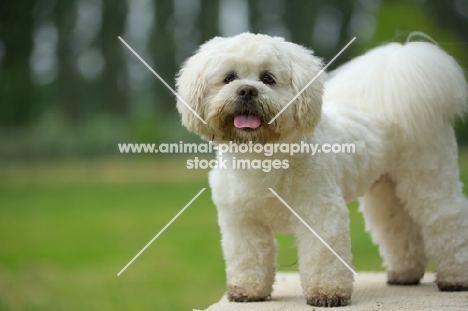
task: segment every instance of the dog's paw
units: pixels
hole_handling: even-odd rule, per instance
[[[398,274],[390,270],[387,274],[387,284],[391,285],[412,286],[420,284],[420,280],[424,274],[420,274],[416,276],[409,273],[400,273]]]
[[[307,296],[307,304],[318,307],[336,307],[345,306],[349,305],[351,301],[351,297],[350,296],[346,296],[335,294],[330,295],[322,294],[317,294],[315,295]]]
[[[387,280],[387,285],[407,286],[413,286],[418,285],[420,284],[420,280],[402,280],[391,279]]]
[[[468,282],[451,282],[437,281],[437,284],[439,291],[445,291],[449,292],[458,291],[468,291]]]
[[[235,288],[230,288],[227,294],[228,300],[231,302],[254,302],[267,301],[271,299],[271,295],[255,295],[237,287],[233,287]]]

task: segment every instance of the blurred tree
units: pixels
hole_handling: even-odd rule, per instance
[[[262,20],[260,19],[261,13],[259,9],[260,3],[259,1],[251,0],[248,1],[249,17],[249,31],[254,33],[258,33],[261,32],[262,26],[261,24]]]
[[[127,6],[125,0],[103,0],[103,5],[102,28],[101,34],[102,50],[104,57],[105,63],[102,80],[102,96],[104,111],[112,115],[121,116],[125,116],[129,111],[128,102],[129,98],[128,89],[125,71],[125,60],[123,52],[124,48],[118,37],[122,35],[124,31]]]
[[[219,0],[201,0],[201,8],[200,15],[198,19],[198,25],[200,32],[201,36],[200,37],[202,43],[214,37],[219,35]]]
[[[34,3],[33,1],[0,1],[0,40],[4,48],[4,54],[0,70],[0,124],[7,125],[22,125],[33,119],[34,92],[30,76],[29,58],[31,54],[33,43],[32,33],[33,29],[33,21],[32,14]]]
[[[174,26],[174,6],[173,1],[155,0],[155,28],[150,35],[149,44],[149,50],[154,60],[154,68],[158,73],[169,85],[173,86],[174,76],[177,71],[177,67],[175,59]],[[174,98],[172,94],[163,83],[158,80],[154,85],[154,91],[156,103],[159,112],[166,113],[174,111]]]
[[[339,35],[336,46],[335,53],[342,49],[352,38],[354,35],[349,31],[354,9],[357,4],[354,3],[357,1],[349,0],[343,1],[339,0],[331,1],[340,12],[342,16],[342,20],[339,29]],[[353,49],[346,49],[343,53],[336,61],[331,68],[335,68],[348,60],[352,57],[353,53]]]
[[[285,16],[286,27],[288,28],[291,34],[291,41],[305,46],[312,47],[312,31],[316,18],[315,13],[318,8],[318,1],[309,1],[293,0],[287,2]]]
[[[356,1],[348,0],[339,0],[327,1],[323,0],[313,1],[308,1],[292,0],[287,2],[286,9],[286,25],[290,32],[292,41],[313,49],[318,56],[323,57],[326,61],[331,59],[351,40],[352,36],[349,32],[350,21],[352,17],[354,6]],[[347,49],[334,62],[329,69],[334,68],[348,59],[352,53],[352,49]],[[334,44],[326,45],[319,44],[325,40]],[[331,28],[335,30],[330,33]],[[330,36],[334,38],[326,38]]]
[[[76,58],[70,47],[70,35],[75,23],[75,9],[73,1],[58,1],[54,11],[55,18],[54,19],[58,29],[58,38],[57,53],[59,69],[57,79],[58,93],[58,103],[61,111],[66,117],[69,122],[77,123],[83,115],[83,104],[82,82],[81,78],[78,74],[75,64]]]

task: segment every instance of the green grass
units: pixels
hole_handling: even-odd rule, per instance
[[[106,160],[11,163],[0,165],[0,310],[182,310],[203,309],[220,298],[225,289],[224,264],[219,243],[220,237],[215,211],[208,188],[119,278],[117,274],[150,239],[203,187],[207,187],[206,171],[186,171],[183,159],[136,158]],[[350,204],[354,261],[356,270],[381,270],[381,260],[364,229],[362,216],[357,212],[357,204]],[[278,258],[279,270],[297,271],[297,258],[293,237],[289,235],[277,235],[280,247]],[[462,178],[468,182],[468,153],[464,152],[460,158]]]

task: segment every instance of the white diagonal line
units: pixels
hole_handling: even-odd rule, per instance
[[[270,124],[290,106],[307,88],[320,76],[335,59],[339,57],[339,56],[345,49],[349,47],[349,46],[356,38],[357,37],[353,37],[349,43],[344,47],[341,50],[327,65],[323,67],[321,71],[315,76],[313,78],[309,83],[300,90],[298,94],[296,94],[284,108],[279,112],[277,114],[268,124]]]
[[[160,80],[177,98],[199,119],[205,124],[207,124],[207,122],[200,117],[197,112],[195,112],[179,94],[166,83],[162,77],[153,70],[136,52],[119,36],[118,38],[122,41],[125,45],[142,63]]]
[[[305,226],[323,243],[340,261],[355,275],[357,275],[357,273],[339,256],[322,238],[304,221],[287,203],[271,188],[268,189],[288,208]]]
[[[152,242],[158,238],[175,220],[193,203],[197,197],[201,195],[202,192],[206,190],[206,188],[204,188],[194,197],[193,197],[191,201],[187,203],[187,205],[169,221],[164,228],[162,228],[152,240],[148,243],[146,245],[138,254],[134,256],[134,258],[116,275],[118,276],[126,270],[128,266],[132,264],[134,260],[136,260],[141,254],[143,252],[152,244]]]

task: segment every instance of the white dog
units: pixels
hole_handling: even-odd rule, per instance
[[[218,210],[226,268],[229,300],[240,302],[265,300],[269,298],[274,280],[276,247],[274,232],[293,232],[297,238],[301,284],[308,304],[316,306],[342,306],[350,303],[353,279],[351,271],[310,232],[269,189],[276,191],[345,262],[352,264],[347,203],[360,197],[361,208],[374,241],[378,243],[387,271],[389,284],[417,284],[423,275],[429,256],[437,259],[437,284],[440,291],[468,290],[468,200],[463,196],[457,161],[457,146],[452,123],[455,116],[463,114],[467,107],[467,84],[462,71],[455,60],[435,45],[423,42],[393,43],[376,48],[346,64],[329,75],[320,74],[274,122],[269,123],[322,69],[322,61],[310,50],[277,37],[246,33],[230,38],[215,38],[202,45],[196,54],[188,59],[177,77],[178,93],[207,124],[202,123],[179,99],[177,105],[183,125],[203,138],[218,143],[306,143],[356,143],[356,152],[346,154],[318,153],[314,155],[277,153],[271,156],[231,152],[221,156],[228,161],[230,169],[214,169],[209,176],[213,199]],[[260,169],[233,169],[234,160],[266,159],[287,160],[288,166],[266,172]]]

